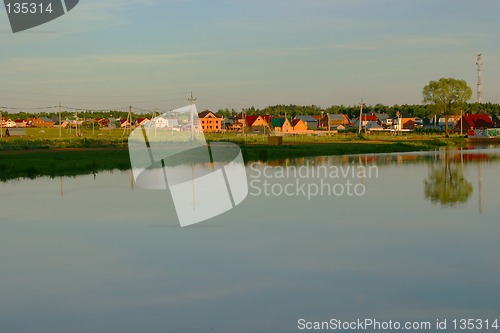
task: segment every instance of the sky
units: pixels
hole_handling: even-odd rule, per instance
[[[80,0],[79,5],[62,17],[33,29],[13,34],[4,8],[0,8],[0,106],[23,109],[58,105],[89,109],[123,108],[131,105],[138,110],[169,110],[187,105],[190,92],[196,97],[198,109],[246,108],[253,106],[260,108],[277,104],[317,105],[324,107],[335,105],[356,105],[362,97],[367,104],[420,104],[422,88],[430,81],[446,76],[465,80],[475,93],[477,80],[476,53],[483,53],[483,102],[500,103],[500,1],[493,0]]]

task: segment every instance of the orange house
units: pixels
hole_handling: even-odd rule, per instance
[[[308,128],[306,123],[301,119],[294,119],[292,122],[292,124],[293,132],[298,133],[304,133],[308,132]]]
[[[54,127],[55,123],[54,121],[48,118],[44,117],[42,117],[38,118],[32,119],[32,126],[42,128],[50,128]]]
[[[199,119],[200,121],[200,125],[204,133],[205,132],[217,132],[222,130],[222,119],[213,113],[213,112],[207,110],[198,114]]]
[[[415,130],[415,118],[402,118],[403,129]]]

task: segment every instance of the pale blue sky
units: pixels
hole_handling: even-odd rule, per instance
[[[132,105],[145,109],[158,108],[166,111],[186,104],[190,90],[198,97],[198,106],[202,109],[261,107],[276,104],[315,104],[325,107],[335,104],[356,104],[362,96],[368,104],[404,104],[421,103],[421,88],[431,80],[443,77],[454,77],[466,80],[475,92],[476,84],[475,53],[483,52],[483,67],[484,101],[500,102],[500,0],[176,0],[82,0],[76,8],[61,18],[29,31],[12,35],[5,10],[0,13],[0,106],[31,106],[63,104],[77,107],[98,109]]]

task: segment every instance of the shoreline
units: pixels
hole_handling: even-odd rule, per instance
[[[24,178],[33,179],[44,176],[52,177],[86,175],[96,173],[100,171],[121,170],[127,170],[131,168],[128,148],[120,145],[113,147],[78,147],[56,148],[22,149],[4,150],[0,152],[0,181],[5,181]],[[337,141],[329,142],[294,142],[276,146],[241,142],[235,142],[240,146],[245,163],[260,161],[267,161],[316,156],[336,156],[345,155],[432,151],[447,146],[459,146],[456,139],[434,138],[412,140],[408,139],[392,140],[383,140],[361,139],[341,142]],[[222,137],[220,141],[225,141]]]

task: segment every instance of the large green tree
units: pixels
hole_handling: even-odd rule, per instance
[[[472,91],[465,81],[452,78],[442,78],[438,81],[430,81],[423,89],[423,103],[433,105],[433,114],[442,114],[445,118],[445,125],[446,135],[449,135],[448,122],[448,117],[459,114],[463,111],[467,101],[472,97]]]

